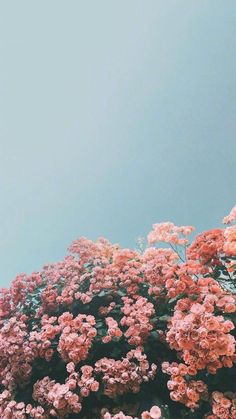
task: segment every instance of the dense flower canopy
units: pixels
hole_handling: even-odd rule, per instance
[[[178,227],[170,222],[154,224],[153,229],[148,235],[145,249],[123,249],[103,238],[93,242],[83,237],[73,242],[69,249],[69,254],[60,262],[44,266],[42,270],[28,275],[22,274],[17,276],[9,289],[2,289],[0,299],[0,417],[4,419],[48,418],[114,419],[185,418],[232,419],[236,417],[236,372],[235,333],[236,311],[236,225],[236,206],[224,219],[225,228],[219,228],[201,233],[190,244],[189,236],[195,228],[189,226]]]

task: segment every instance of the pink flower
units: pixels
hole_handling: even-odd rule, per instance
[[[66,367],[67,371],[70,373],[74,372],[75,370],[75,364],[73,362],[69,362]]]
[[[161,409],[157,406],[153,406],[150,410],[150,417],[153,419],[157,419],[161,418]]]
[[[234,222],[236,219],[236,205],[235,205],[230,212],[229,215],[228,215],[223,218],[223,222],[224,224],[228,224]]]

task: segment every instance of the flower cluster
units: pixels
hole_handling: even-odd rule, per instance
[[[151,411],[145,411],[141,413],[141,419],[160,419],[161,417],[161,409],[158,407],[160,406],[152,406],[150,410]],[[134,418],[132,416],[126,415],[121,411],[120,412],[114,415],[112,415],[108,412],[105,413],[103,417],[103,419],[137,419],[136,417]]]
[[[218,369],[232,362],[236,361],[235,350],[235,338],[230,333],[234,328],[233,322],[229,320],[225,320],[223,316],[214,316],[207,305],[197,303],[193,303],[187,313],[177,309],[169,324],[169,330],[167,333],[167,341],[173,349],[181,352],[181,356],[185,362],[190,367],[187,372],[191,375],[195,375],[197,371],[206,368],[211,374],[215,374]]]
[[[27,330],[24,316],[22,316],[22,320],[15,317],[11,317],[8,322],[2,324],[0,331],[0,381],[3,386],[10,390],[14,389],[22,380],[27,382],[30,377],[32,369],[31,364],[34,358],[34,352],[30,346],[29,342],[26,338],[27,334]]]
[[[20,419],[32,418],[37,419],[48,419],[49,415],[47,414],[42,406],[37,406],[33,407],[30,403],[26,405],[24,402],[17,402],[14,400],[12,400],[12,394],[8,390],[4,390],[0,395],[0,417],[4,419],[13,419],[11,418]]]
[[[90,315],[80,314],[73,319],[73,315],[68,312],[64,312],[58,319],[58,322],[62,329],[58,344],[58,351],[60,354],[62,359],[66,361],[73,361],[74,363],[78,363],[82,360],[86,359],[93,340],[97,333],[95,326],[96,322],[94,317]]]
[[[68,413],[72,412],[79,413],[81,410],[81,405],[80,401],[79,396],[71,391],[68,384],[64,384],[56,383],[55,380],[52,380],[47,376],[42,379],[43,380],[38,380],[34,385],[33,395],[33,399],[39,403],[47,406],[47,413],[54,417],[65,417]]]
[[[147,298],[139,297],[135,302],[131,299],[127,297],[123,297],[124,306],[121,309],[122,313],[124,313],[124,317],[121,318],[120,325],[128,327],[125,333],[127,339],[129,344],[138,346],[144,343],[154,326],[150,323],[150,319],[153,315],[155,311],[152,303],[148,302]]]
[[[236,386],[233,378],[236,374],[235,332],[236,314],[236,227],[233,223],[236,219],[236,206],[224,219],[225,227],[206,231],[198,235],[189,244],[189,236],[195,228],[188,226],[179,227],[170,222],[155,224],[147,237],[148,246],[139,250],[123,249],[118,245],[101,238],[94,242],[83,237],[73,242],[66,257],[57,263],[45,265],[40,272],[17,275],[9,289],[0,289],[0,417],[4,419],[49,419],[54,417],[61,419],[145,419],[197,417],[211,419],[234,419],[236,415]]]
[[[199,234],[187,251],[187,256],[189,260],[198,260],[201,264],[205,265],[209,264],[216,265],[220,264],[220,254],[223,253],[224,237],[224,229],[213,229]]]
[[[214,391],[212,394],[212,413],[208,415],[207,414],[207,419],[234,419],[236,416],[236,393],[230,392],[224,394],[218,391]]]
[[[234,256],[236,253],[236,226],[227,227],[224,233],[224,240],[225,238],[223,249],[225,254],[232,256]]]
[[[122,332],[120,328],[118,326],[118,322],[111,317],[106,317],[105,322],[108,327],[108,331],[107,335],[102,338],[102,342],[105,343],[111,342],[112,338],[117,338],[117,339],[121,338],[122,334]]]
[[[185,245],[188,243],[188,239],[185,237],[188,236],[193,230],[194,232],[194,227],[192,226],[186,226],[178,227],[173,224],[174,223],[168,222],[162,222],[164,223],[153,224],[153,229],[148,235],[148,243],[151,245],[158,242],[162,242],[171,243],[177,245]]]
[[[146,382],[154,378],[156,372],[157,366],[153,363],[150,368],[146,355],[143,354],[139,348],[132,350],[121,360],[117,360],[106,358],[101,359],[95,363],[95,372],[101,375],[104,386],[104,394],[112,398],[124,393],[130,392],[137,393],[140,389],[141,382]]]
[[[174,362],[171,364],[168,362],[163,362],[162,367],[163,372],[171,375],[171,380],[167,381],[167,386],[170,391],[170,396],[172,400],[182,403],[188,407],[192,409],[198,407],[200,399],[204,400],[208,400],[208,392],[207,385],[201,380],[187,380],[186,378],[189,373],[189,369],[186,365],[181,363],[179,364]]]
[[[179,266],[175,262],[179,259],[178,254],[171,249],[162,249],[151,247],[146,249],[143,255],[144,269],[144,274],[147,281],[148,281],[149,287],[148,291],[150,295],[154,295],[158,296],[162,293],[166,286],[167,274],[172,266]]]

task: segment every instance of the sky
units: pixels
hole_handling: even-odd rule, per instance
[[[18,273],[38,271],[44,264],[60,260],[73,240],[83,235],[93,240],[102,236],[125,247],[134,247],[138,237],[147,235],[154,222],[171,221],[179,225],[195,225],[197,233],[220,225],[222,219],[236,202],[235,174],[236,170],[236,0],[161,0],[77,1],[43,0],[37,2],[22,0],[0,1],[0,190],[1,194],[0,217],[0,287],[7,287]]]

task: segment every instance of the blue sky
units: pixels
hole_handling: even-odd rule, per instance
[[[45,263],[59,260],[72,240],[82,235],[94,239],[101,235],[126,247],[135,245],[136,238],[149,232],[153,223],[170,220],[180,225],[194,224],[199,232],[220,224],[222,217],[227,214],[235,202],[236,132],[236,1],[187,0],[169,1],[164,0],[76,1],[42,0],[38,2],[23,1],[0,2],[0,185],[1,195],[0,218],[0,286],[7,286],[17,273],[36,271]]]

